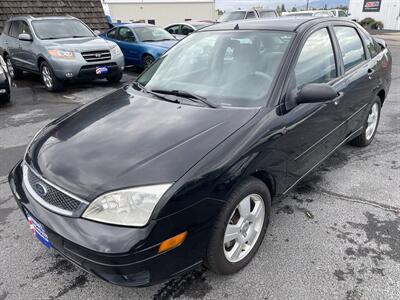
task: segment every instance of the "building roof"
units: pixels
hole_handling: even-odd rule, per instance
[[[80,19],[84,22],[91,28],[94,30],[103,30],[109,28],[104,13],[101,0],[44,0],[38,1],[30,0],[0,0],[0,30],[1,32],[6,21],[12,17],[20,15],[45,16],[52,16],[56,15],[61,16],[70,15]]]
[[[302,25],[307,23],[311,26],[319,22],[323,21],[327,21],[338,20],[337,18],[323,17],[301,17],[297,18],[285,17],[280,17],[278,18],[263,18],[244,20],[225,22],[212,25],[200,30],[200,31],[221,30],[245,29],[252,30],[276,30],[291,31],[295,31]],[[341,19],[340,21],[345,21]]]

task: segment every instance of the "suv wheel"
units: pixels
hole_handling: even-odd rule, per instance
[[[43,62],[40,69],[41,71],[41,75],[42,81],[48,91],[54,92],[59,91],[63,89],[63,84],[54,74],[51,68],[47,62]]]
[[[14,66],[11,60],[10,56],[6,56],[5,60],[6,62],[7,69],[10,77],[12,80],[17,80],[21,78],[23,74],[23,71],[15,67]]]
[[[226,205],[222,210],[214,226],[214,230],[211,237],[207,252],[206,261],[206,265],[215,273],[227,275],[237,272],[248,264],[256,253],[264,238],[269,221],[271,206],[271,197],[268,189],[264,183],[258,179],[251,177],[242,182],[233,192],[228,199]]]

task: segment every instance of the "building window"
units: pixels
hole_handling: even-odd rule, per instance
[[[153,19],[149,19],[148,21],[148,25],[149,24],[155,25],[155,20]]]

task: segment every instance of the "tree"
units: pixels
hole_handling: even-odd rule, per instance
[[[282,14],[281,7],[278,5],[277,4],[276,11],[279,16]]]
[[[281,5],[281,10],[282,12],[286,12],[286,9],[284,4]]]
[[[297,8],[296,7],[292,7],[291,12],[297,12]]]

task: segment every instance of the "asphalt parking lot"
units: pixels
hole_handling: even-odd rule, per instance
[[[28,76],[13,88],[12,104],[0,107],[0,299],[98,299],[160,299],[169,298],[210,299],[400,299],[400,36],[391,35],[385,36],[393,55],[392,87],[383,107],[380,125],[374,141],[369,147],[362,149],[346,146],[342,147],[338,151],[285,198],[273,204],[273,216],[267,235],[258,253],[249,266],[236,275],[221,277],[200,269],[160,285],[139,289],[114,286],[85,273],[52,251],[47,250],[32,236],[28,225],[13,200],[7,181],[7,175],[12,166],[21,158],[27,143],[37,130],[58,116],[81,104],[119,87],[103,82],[70,85],[64,93],[51,94],[44,90],[36,76]],[[122,81],[127,82],[138,74],[133,70],[128,70]]]

